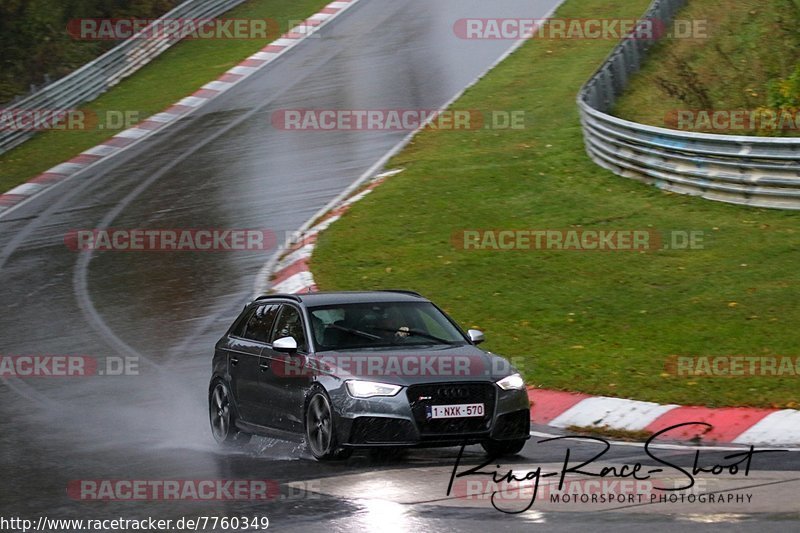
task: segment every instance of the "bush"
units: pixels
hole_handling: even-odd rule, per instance
[[[798,60],[800,53],[800,0],[694,0],[676,15],[678,19],[706,20],[708,24],[708,36],[690,39],[664,40],[655,47],[640,73],[635,77],[614,108],[615,114],[627,119],[659,126],[672,126],[664,120],[676,109],[760,110],[769,113],[798,109],[800,78]],[[750,132],[740,131],[739,134],[773,135],[780,132],[764,130]],[[796,136],[796,130],[782,133]]]
[[[771,82],[768,91],[768,104],[770,108],[775,109],[796,112],[800,109],[800,64],[798,64],[793,73],[787,78]]]
[[[16,96],[28,93],[32,85],[39,86],[50,80],[58,79],[93,59],[118,43],[112,41],[78,41],[71,38],[66,31],[68,21],[75,18],[90,17],[102,17],[117,18],[134,17],[151,18],[161,16],[183,0],[0,0],[0,47],[3,51],[3,57],[0,63],[0,102],[7,102]]]

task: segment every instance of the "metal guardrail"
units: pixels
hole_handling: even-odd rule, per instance
[[[11,106],[15,110],[64,110],[75,109],[79,104],[92,100],[123,79],[147,64],[180,40],[176,38],[138,38],[134,35],[81,68],[45,87],[35,93]],[[192,18],[196,19],[216,17],[245,0],[187,0],[158,19]],[[36,132],[22,129],[11,129],[0,132],[0,154],[30,139]]]
[[[800,138],[776,138],[695,133],[645,125],[611,116],[608,112],[625,89],[631,76],[639,70],[650,48],[658,39],[630,38],[620,42],[579,93],[578,100],[586,150],[594,162],[618,175],[650,184],[662,189],[718,201],[761,207],[785,209],[800,209]],[[642,20],[658,20],[664,25],[671,25],[677,12],[688,0],[654,0]]]

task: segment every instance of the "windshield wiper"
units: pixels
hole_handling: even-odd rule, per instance
[[[456,341],[450,341],[430,334],[426,332],[420,330],[407,328],[402,329],[382,328],[376,327],[371,329],[382,331],[392,332],[396,334],[399,333],[405,333],[411,335],[423,337],[443,344],[452,345],[456,343]]]
[[[367,338],[373,340],[382,340],[382,337],[359,330],[342,326],[335,324],[329,324],[325,327],[330,327],[336,329]]]

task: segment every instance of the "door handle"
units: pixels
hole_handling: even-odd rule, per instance
[[[239,361],[238,357],[231,357],[230,360],[231,365],[235,366],[237,365]]]
[[[269,370],[270,366],[268,361],[263,361],[259,363],[259,366],[262,372]]]

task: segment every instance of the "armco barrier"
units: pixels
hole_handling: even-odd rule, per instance
[[[588,155],[599,165],[621,176],[638,180],[669,191],[700,196],[707,199],[752,206],[785,209],[800,209],[800,138],[775,138],[693,133],[645,125],[611,116],[608,112],[625,89],[631,76],[639,70],[654,39],[630,38],[620,42],[602,65],[580,91],[578,101],[585,144]],[[677,12],[688,0],[655,0],[641,20],[658,20],[665,26],[671,24]]]
[[[77,70],[24,99],[11,105],[16,110],[42,110],[73,109],[80,104],[93,99],[120,81],[148,63],[178,41],[174,38],[154,39],[141,39],[134,36]],[[189,18],[208,18],[215,17],[243,2],[245,0],[186,0],[162,17],[162,19]],[[0,153],[5,152],[29,139],[35,132],[19,129],[0,130]]]

